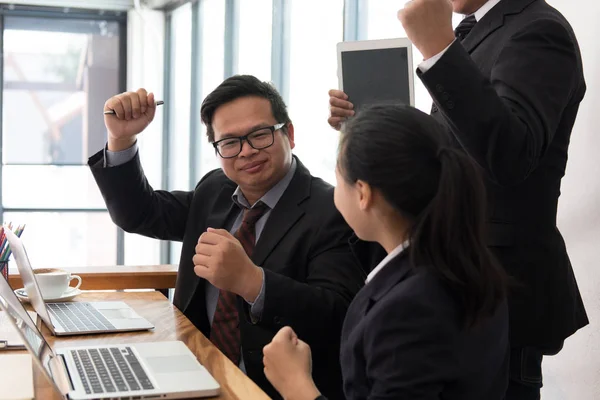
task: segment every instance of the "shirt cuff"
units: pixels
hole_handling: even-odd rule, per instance
[[[257,297],[254,302],[247,302],[250,306],[250,315],[252,323],[256,324],[260,321],[264,307],[265,289],[265,276],[263,268],[260,268],[262,275],[262,283],[260,291]]]
[[[445,53],[454,42],[454,41],[439,53],[428,59],[420,63],[418,67],[422,73],[426,72],[434,66]]]
[[[107,146],[105,146],[104,151],[104,167],[113,167],[121,165],[126,163],[132,160],[135,156],[138,150],[137,140],[130,148],[120,151],[115,152],[107,150]]]

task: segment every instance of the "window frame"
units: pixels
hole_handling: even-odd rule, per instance
[[[67,20],[77,21],[92,20],[116,22],[119,28],[119,66],[118,87],[121,92],[126,89],[127,57],[127,13],[120,11],[85,9],[74,9],[55,7],[25,6],[0,4],[0,53],[4,55],[4,33],[6,25],[5,17],[24,17],[46,19],[53,25],[52,23]],[[37,207],[33,208],[25,207],[5,207],[2,198],[2,190],[0,190],[0,220],[4,220],[4,213],[52,212],[71,213],[88,213],[107,212],[107,208],[90,208],[80,207],[76,208],[68,207],[63,208],[49,207]],[[116,264],[121,266],[124,262],[125,254],[124,231],[117,227],[117,239]],[[0,62],[0,106],[4,100],[4,65]],[[0,107],[0,149],[3,149],[3,107]],[[0,188],[2,188],[2,179],[4,164],[4,159],[2,151],[0,151]],[[31,165],[40,165],[58,166],[62,164],[27,164]]]

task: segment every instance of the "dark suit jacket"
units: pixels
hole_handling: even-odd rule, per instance
[[[240,325],[244,361],[248,376],[272,397],[280,397],[266,379],[263,372],[262,349],[282,326],[290,325],[313,349],[314,361],[313,375],[316,382],[329,397],[341,398],[341,374],[339,364],[339,345],[341,328],[349,303],[364,283],[365,275],[351,251],[348,241],[352,232],[334,206],[332,186],[312,176],[297,158],[297,167],[294,177],[276,206],[272,211],[253,252],[253,263],[263,267],[265,274],[265,302],[261,321],[256,324],[251,323],[247,304],[239,298]],[[174,300],[174,304],[208,337],[210,332],[205,299],[205,281],[194,275],[192,259],[198,238],[209,227],[230,229],[239,210],[230,199],[237,186],[219,170],[212,171],[201,180],[193,191],[153,191],[145,178],[138,156],[124,165],[102,169],[103,156],[101,151],[90,159],[89,164],[102,193],[113,221],[126,231],[165,240],[182,240],[183,244]]]
[[[571,27],[561,14],[542,0],[503,0],[481,19],[462,43],[455,41],[437,63],[426,73],[417,72],[434,99],[433,115],[449,127],[457,143],[473,157],[486,173],[489,202],[489,244],[506,269],[518,283],[513,289],[509,298],[512,347],[528,346],[553,347],[588,322],[563,239],[556,226],[556,217],[561,179],[565,172],[569,139],[579,106],[586,90],[579,48]]]
[[[462,315],[457,301],[445,284],[426,267],[412,268],[406,251],[391,260],[357,295],[351,304],[347,314],[342,333],[341,360],[346,399],[445,400],[503,400],[508,381],[508,311],[505,302],[500,306],[495,315],[471,330],[462,328]]]

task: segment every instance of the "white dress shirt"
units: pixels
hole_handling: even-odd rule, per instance
[[[428,59],[419,64],[418,68],[424,73],[428,71],[443,55],[454,42],[454,40],[451,44],[439,53]],[[489,0],[473,14],[478,23],[484,16],[489,11],[502,0]]]
[[[378,273],[393,259],[402,253],[408,246],[409,242],[405,241],[394,249],[369,273],[366,279],[366,283],[369,283],[374,277]]]

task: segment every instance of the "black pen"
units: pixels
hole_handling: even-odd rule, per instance
[[[104,115],[112,115],[116,114],[114,110],[106,110],[108,111],[104,111]],[[155,100],[155,105],[158,106],[163,105],[164,103],[164,101],[160,100],[156,101]]]

